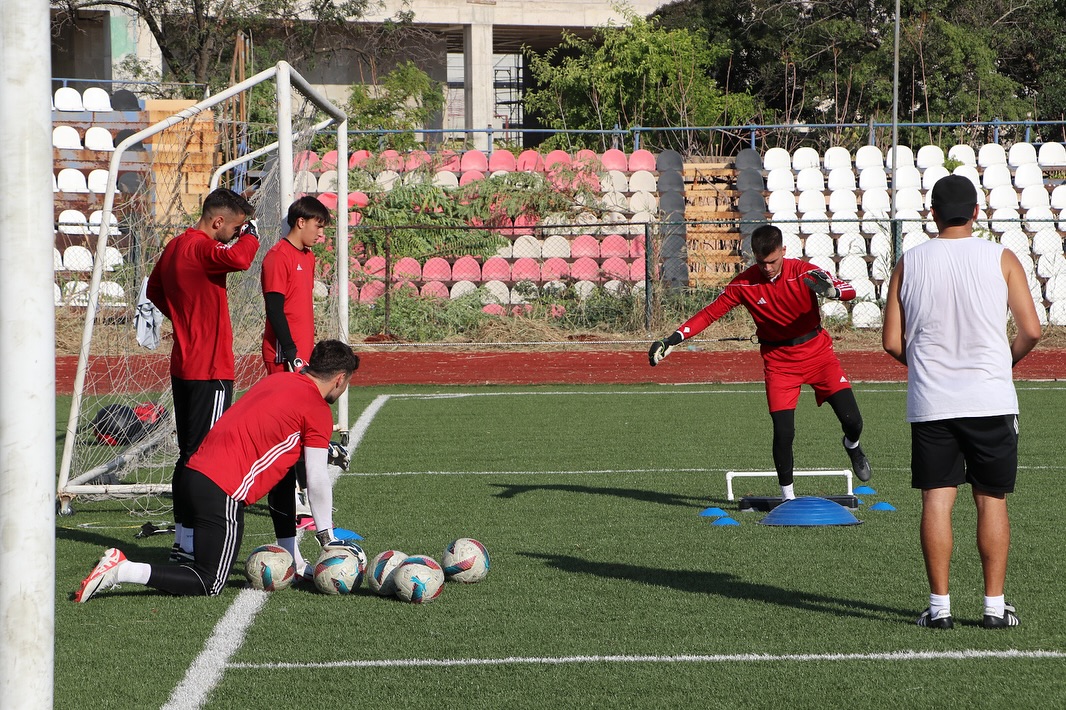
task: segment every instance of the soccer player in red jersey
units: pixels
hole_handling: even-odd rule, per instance
[[[323,546],[334,543],[332,516],[332,488],[327,466],[329,440],[333,429],[331,406],[346,389],[360,361],[348,345],[335,339],[317,343],[305,368],[300,373],[282,373],[262,379],[220,418],[189,462],[182,483],[196,534],[194,562],[180,565],[154,565],[129,561],[119,549],[109,548],[72,597],[75,602],[85,602],[98,592],[122,583],[138,583],[176,595],[218,595],[223,589],[242,542],[245,507],[266,496],[278,543],[300,563],[302,559],[296,546],[295,498],[290,469],[301,454],[306,462],[309,500],[317,529],[316,537]]]
[[[732,279],[714,301],[684,323],[675,333],[652,344],[649,350],[649,362],[654,367],[681,342],[696,335],[737,306],[745,306],[754,321],[764,367],[765,388],[773,427],[773,457],[783,499],[794,498],[793,443],[795,432],[794,415],[802,384],[811,385],[815,392],[817,404],[829,403],[841,423],[844,435],[843,443],[858,479],[868,481],[871,475],[871,466],[859,444],[863,421],[849,382],[833,349],[831,337],[821,327],[818,296],[847,300],[854,298],[855,290],[851,285],[802,260],[786,258],[781,230],[771,225],[763,225],[752,232],[751,243],[756,263]]]
[[[168,243],[149,276],[146,294],[154,305],[172,322],[174,338],[171,354],[170,369],[179,454],[174,470],[172,483],[176,532],[171,560],[191,559],[193,534],[186,503],[180,496],[180,483],[186,464],[214,423],[230,405],[235,375],[231,325],[226,286],[227,275],[231,272],[248,270],[260,245],[254,224],[248,221],[255,211],[247,200],[231,190],[220,187],[206,197],[198,223]]]
[[[324,237],[324,228],[332,222],[329,210],[314,196],[304,196],[295,201],[288,209],[287,220],[290,230],[286,236],[267,252],[264,258],[261,277],[266,313],[262,352],[268,374],[298,369],[297,362],[306,363],[313,346],[315,334],[313,300],[315,257],[310,247]]]

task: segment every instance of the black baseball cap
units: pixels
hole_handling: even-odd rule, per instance
[[[948,175],[937,180],[932,189],[931,200],[931,206],[941,221],[946,224],[963,223],[972,220],[978,199],[975,186],[968,177],[960,175]]]

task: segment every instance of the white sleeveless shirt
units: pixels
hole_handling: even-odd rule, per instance
[[[1012,379],[1012,360],[1007,333],[1007,286],[1002,271],[1001,260],[1004,246],[975,237],[957,239],[934,239],[908,250],[903,257],[904,269],[900,295],[905,323],[906,353],[908,368],[907,422],[919,422],[964,417],[980,417],[1018,413],[1018,402]]]

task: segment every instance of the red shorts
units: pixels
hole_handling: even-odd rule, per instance
[[[269,359],[264,358],[264,363],[268,375],[275,374],[287,371],[286,363],[276,363]]]
[[[816,401],[819,406],[829,397],[837,392],[852,387],[832,347],[830,337],[825,332],[807,343],[798,345],[764,349],[763,354],[765,387],[770,412],[796,409],[802,385],[810,385],[815,391]]]

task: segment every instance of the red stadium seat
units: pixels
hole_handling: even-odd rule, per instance
[[[432,160],[430,155],[424,150],[414,150],[406,156],[404,163],[404,169],[407,171],[413,171],[424,165],[429,164]]]
[[[360,208],[365,207],[369,204],[369,197],[364,192],[358,191],[353,191],[348,193],[348,203],[349,209],[356,207]]]
[[[517,161],[513,153],[508,150],[496,150],[489,156],[488,165],[488,171],[493,172],[501,170],[509,172],[515,171],[517,166]]]
[[[361,166],[369,160],[371,156],[370,151],[363,149],[351,153],[349,160],[349,169],[353,169]]]
[[[543,158],[537,151],[530,149],[522,152],[519,156],[517,160],[516,170],[527,172],[544,172],[545,168]]]
[[[536,260],[528,257],[523,257],[515,260],[511,268],[511,277],[513,281],[540,281],[541,271],[540,266]]]
[[[359,299],[361,303],[371,303],[375,301],[383,295],[385,291],[384,283],[380,281],[371,281],[361,287],[359,293]]]
[[[393,149],[386,149],[379,154],[379,160],[385,169],[401,172],[404,168],[404,158],[400,156],[399,152]]]
[[[464,172],[469,171],[479,171],[483,173],[488,171],[488,160],[483,152],[479,150],[469,150],[463,153],[460,162],[460,171]]]
[[[584,280],[594,282],[601,281],[600,270],[596,261],[589,257],[582,257],[577,259],[571,264],[570,271],[571,277],[576,280]]]
[[[533,234],[533,228],[538,224],[539,219],[534,215],[523,213],[514,218],[514,227],[513,232],[516,236],[523,235],[529,235]]]
[[[336,170],[338,163],[338,152],[335,150],[331,150],[320,157],[321,167],[322,171],[329,170]]]
[[[301,170],[319,172],[321,171],[321,165],[318,154],[314,151],[308,150],[298,151],[294,156],[294,170]]]
[[[362,266],[362,270],[364,274],[381,279],[385,278],[385,259],[381,256],[372,256],[367,259]]]
[[[473,182],[484,180],[485,176],[483,173],[477,170],[468,170],[470,171],[463,172],[459,180],[459,185],[464,186]]]
[[[319,201],[328,209],[332,211],[336,211],[338,204],[338,197],[336,193],[326,192],[318,195]]]
[[[562,280],[569,276],[570,270],[570,265],[563,259],[559,257],[552,257],[545,260],[541,266],[541,281],[545,281]]]
[[[544,161],[545,168],[549,170],[555,166],[560,165],[566,167],[570,167],[572,163],[571,156],[565,151],[557,149],[551,151],[545,156]]]
[[[438,170],[456,172],[460,171],[460,158],[453,150],[443,150],[437,155],[440,162]]]
[[[649,151],[642,149],[638,149],[631,154],[628,161],[629,171],[634,172],[640,170],[644,170],[652,172],[656,171],[656,163],[655,156]]]
[[[646,275],[645,262],[643,258],[632,260],[629,266],[629,280],[635,282],[644,280]]]
[[[571,243],[571,256],[576,259],[581,258],[590,258],[594,259],[600,257],[600,244],[593,235],[583,234],[575,238]]]
[[[600,159],[603,167],[604,171],[617,170],[627,173],[628,167],[628,163],[625,153],[620,150],[612,148],[604,152]]]
[[[361,223],[362,215],[359,211],[350,211],[348,220],[349,226],[356,226]]]
[[[418,261],[411,257],[401,257],[394,266],[392,277],[393,281],[405,280],[420,280],[422,277],[422,268]]]
[[[626,238],[618,234],[611,234],[604,237],[600,245],[600,256],[604,258],[613,257],[629,257],[630,253],[630,246]]]
[[[419,294],[423,297],[432,297],[444,299],[449,298],[449,290],[441,281],[429,281],[424,283]]]
[[[422,275],[425,280],[448,281],[452,281],[452,270],[450,264],[444,259],[440,257],[432,257],[426,261],[422,268]]]
[[[393,289],[394,292],[407,292],[408,295],[415,296],[419,296],[419,289],[414,283],[408,280],[403,280],[394,284]]]
[[[641,234],[629,241],[630,247],[630,257],[636,258],[640,257],[643,262],[643,257],[645,253],[645,237]]]
[[[468,280],[476,283],[482,281],[481,272],[481,268],[478,262],[472,256],[462,256],[453,263],[452,268],[452,278],[457,281],[462,280]]]
[[[601,168],[600,158],[594,151],[587,149],[580,149],[574,155],[572,165],[577,168],[587,168],[595,171]]]
[[[483,306],[482,311],[490,315],[503,316],[506,314],[506,309],[500,304],[494,303]]]
[[[507,281],[511,281],[511,266],[504,258],[497,256],[493,256],[486,260],[482,267],[482,278],[486,281],[492,280]]]
[[[357,284],[353,282],[349,282],[349,286],[348,290],[349,294],[349,299],[352,301],[358,301],[360,297],[360,290]]]
[[[610,279],[615,279],[628,280],[631,272],[629,264],[623,259],[617,256],[613,256],[604,260],[601,269],[605,278]]]

